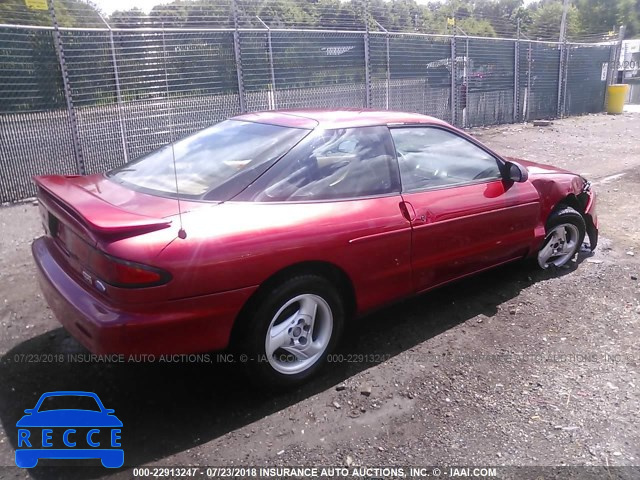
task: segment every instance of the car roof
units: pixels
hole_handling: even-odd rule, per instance
[[[290,127],[312,129],[319,127],[325,129],[360,127],[396,124],[419,124],[448,125],[443,121],[429,116],[413,113],[380,110],[362,109],[293,109],[291,110],[282,110],[258,112],[245,114],[234,117],[235,120],[239,120],[270,124]]]

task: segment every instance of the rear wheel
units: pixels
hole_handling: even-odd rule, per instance
[[[576,254],[579,250],[585,236],[586,227],[582,215],[573,208],[566,206],[552,213],[547,222],[545,239],[541,248],[538,254],[538,263],[541,268],[546,269],[552,266],[561,267],[567,264]]]
[[[341,335],[344,322],[344,303],[330,282],[324,278],[316,275],[299,275],[288,280],[263,295],[261,300],[249,316],[241,349],[248,357],[252,376],[259,382],[271,385],[295,385],[301,383],[313,375],[321,368],[329,353],[333,351]]]

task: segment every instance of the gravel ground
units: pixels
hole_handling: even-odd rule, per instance
[[[334,364],[311,384],[292,392],[256,392],[244,384],[232,365],[213,362],[171,364],[34,362],[32,353],[76,354],[85,351],[59,327],[38,291],[28,245],[40,232],[35,206],[29,203],[0,209],[0,326],[0,465],[13,465],[17,421],[44,391],[70,389],[94,391],[122,419],[125,462],[129,465],[458,465],[529,466],[589,465],[640,466],[640,388],[638,339],[640,334],[640,231],[637,209],[640,204],[640,113],[618,116],[594,115],[555,121],[552,126],[511,125],[472,131],[485,143],[505,154],[554,164],[582,173],[592,180],[599,195],[601,244],[593,256],[583,252],[575,265],[559,273],[541,272],[526,262],[510,265],[409,300],[352,323],[340,352],[345,360]],[[105,476],[104,468],[55,470],[41,466],[27,473],[36,478],[80,478]],[[114,472],[110,478],[129,478],[129,472]]]

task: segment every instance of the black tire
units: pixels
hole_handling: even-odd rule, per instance
[[[570,224],[576,227],[578,232],[578,237],[572,253],[566,261],[561,265],[556,265],[559,267],[566,265],[575,255],[580,249],[584,240],[586,229],[586,225],[584,219],[581,214],[570,206],[561,206],[549,216],[546,225],[546,236],[555,228],[564,224]],[[549,239],[545,237],[545,240],[541,246],[540,251],[547,245]],[[538,261],[540,268],[544,268]]]
[[[330,282],[324,277],[312,274],[302,274],[289,279],[261,295],[254,308],[250,309],[243,320],[243,330],[239,339],[238,345],[241,361],[252,381],[257,384],[267,386],[291,387],[303,383],[318,372],[326,361],[328,355],[333,352],[341,337],[344,326],[345,316],[344,301]],[[289,301],[303,294],[311,294],[322,298],[329,307],[332,319],[332,330],[328,344],[324,351],[315,362],[303,371],[296,373],[281,373],[274,368],[267,358],[265,344],[267,333],[275,315]]]

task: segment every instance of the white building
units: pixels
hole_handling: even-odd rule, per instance
[[[638,77],[640,68],[640,39],[635,39],[631,40],[623,40],[618,67],[618,81],[623,81],[629,78]]]

